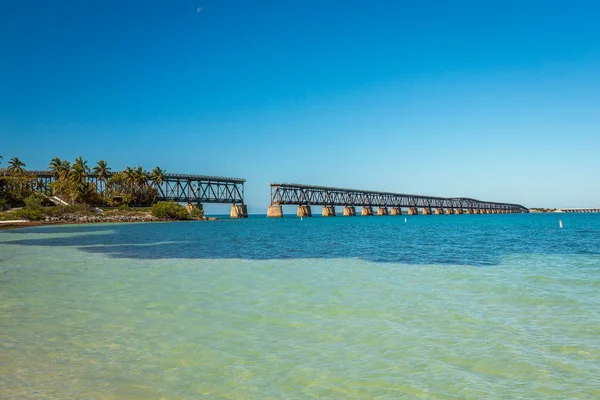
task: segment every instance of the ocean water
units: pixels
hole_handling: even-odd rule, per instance
[[[256,218],[202,222],[53,226],[0,231],[0,399],[527,399],[600,399],[600,214],[519,215],[472,215],[280,219]]]

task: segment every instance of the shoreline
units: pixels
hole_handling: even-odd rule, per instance
[[[67,215],[69,216],[54,217],[47,219],[37,221],[21,220],[8,220],[0,221],[0,230],[14,229],[38,226],[55,225],[69,225],[92,224],[117,223],[138,223],[161,222],[203,221],[215,221],[219,219],[215,217],[210,217],[199,219],[180,220],[166,219],[159,219],[149,215],[124,215],[102,216],[89,216]]]

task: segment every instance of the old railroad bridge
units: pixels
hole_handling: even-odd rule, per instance
[[[273,183],[271,187],[271,204],[268,209],[267,217],[283,217],[282,205],[298,205],[297,215],[301,217],[312,217],[311,206],[316,205],[323,206],[322,216],[336,216],[335,206],[344,207],[343,216],[356,216],[356,206],[362,207],[361,214],[366,217],[374,214],[373,207],[377,207],[377,215],[402,215],[404,207],[409,215],[426,214],[488,214],[525,213],[529,211],[523,205],[475,200],[470,198],[450,198],[348,189],[285,183]]]
[[[283,183],[273,183],[271,187],[271,204],[268,208],[267,217],[283,217],[283,205],[298,205],[298,217],[312,217],[312,206],[322,206],[322,216],[336,216],[335,206],[344,207],[343,216],[356,216],[356,206],[362,207],[361,214],[365,216],[374,215],[373,207],[377,208],[376,215],[402,215],[404,208],[408,215],[426,214],[496,214],[529,212],[526,207],[516,204],[482,201],[469,198],[450,198],[383,192]],[[247,218],[248,214],[244,198],[244,189],[245,179],[198,175],[165,173],[160,183],[151,180],[149,174],[146,175],[149,185],[157,189],[156,201],[173,201],[197,205],[202,209],[202,203],[219,203],[232,204],[230,216],[234,218]],[[25,171],[23,174],[34,178],[31,184],[33,189],[48,195],[52,194],[51,183],[55,181],[55,174],[47,169],[40,171]],[[87,181],[94,184],[100,195],[106,191],[106,183],[100,181],[98,175],[91,173],[86,176]],[[7,174],[5,169],[2,173]]]
[[[231,218],[244,218],[248,216],[247,207],[244,203],[244,187],[245,179],[198,175],[165,173],[162,178],[162,182],[158,183],[150,179],[150,174],[145,174],[149,185],[158,191],[155,201],[173,201],[182,203],[195,204],[202,209],[202,203],[219,203],[232,204]],[[33,176],[34,180],[32,184],[33,189],[48,195],[52,194],[51,184],[56,178],[54,172],[47,170],[40,171],[25,171],[22,175]],[[89,172],[86,177],[87,182],[93,183],[101,195],[106,189],[106,184],[98,179],[98,175]]]

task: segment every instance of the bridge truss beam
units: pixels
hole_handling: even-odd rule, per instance
[[[244,204],[244,187],[245,179],[220,177],[200,175],[192,175],[167,173],[163,177],[162,183],[158,184],[150,179],[150,175],[146,174],[150,186],[158,190],[157,201],[171,201],[193,203],[219,203]],[[20,176],[30,177],[32,190],[50,195],[52,191],[51,185],[56,179],[52,171],[40,170],[42,171],[26,171]],[[86,182],[94,184],[99,195],[106,191],[106,183],[98,179],[98,175],[92,174],[86,175]],[[0,170],[1,174],[10,175],[4,170]]]
[[[271,205],[312,205],[335,206],[366,206],[389,207],[406,207],[462,209],[497,210],[516,212],[529,212],[526,207],[516,204],[482,201],[469,198],[448,198],[418,195],[358,190],[284,183],[272,183],[271,188]]]

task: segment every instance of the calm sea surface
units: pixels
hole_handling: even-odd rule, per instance
[[[548,214],[544,215],[473,215],[281,219],[258,218],[204,222],[56,226],[0,231],[0,399],[312,399],[600,399],[600,214],[574,215]]]

